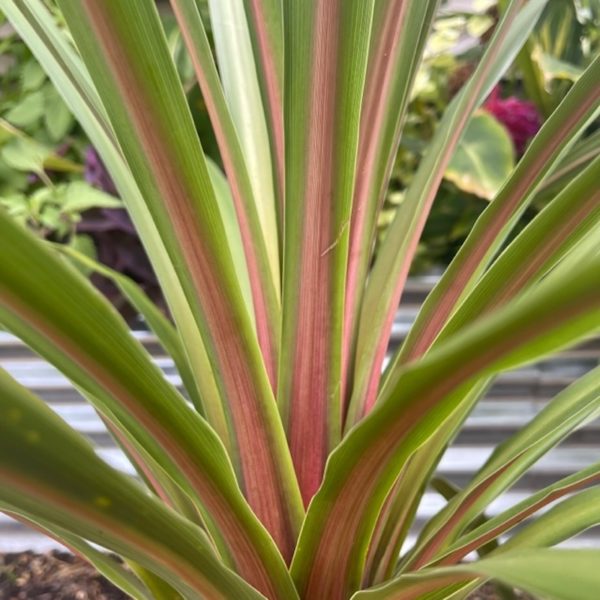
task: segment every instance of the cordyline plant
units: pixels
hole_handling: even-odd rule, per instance
[[[562,349],[600,329],[600,159],[580,171],[509,246],[507,236],[548,175],[566,160],[573,144],[597,115],[600,96],[600,58],[589,66],[539,132],[424,305],[408,337],[381,375],[392,323],[418,241],[446,167],[466,125],[525,42],[545,4],[544,0],[513,0],[508,5],[473,76],[449,106],[376,258],[372,254],[377,216],[400,137],[410,92],[438,2],[431,0],[210,0],[214,56],[195,0],[170,0],[214,126],[226,177],[203,154],[153,0],[57,0],[69,30],[58,29],[41,0],[0,0],[0,6],[41,62],[105,161],[147,249],[173,316],[173,326],[128,279],[105,270],[140,309],[179,369],[186,394],[172,386],[116,313],[57,250],[0,214],[0,322],[63,372],[98,411],[140,476],[132,479],[103,463],[84,439],[4,372],[0,377],[0,509],[47,532],[81,554],[134,598],[388,600],[463,598],[490,577],[545,597],[597,600],[600,587],[600,551],[547,549],[600,521],[600,462],[559,481],[492,518],[485,508],[571,431],[600,414],[600,369],[596,369],[563,391],[524,428],[500,445],[464,489],[456,490],[408,550],[405,544],[418,504],[449,444],[496,374]],[[127,567],[99,548],[121,555]],[[537,516],[507,537],[516,524]]]

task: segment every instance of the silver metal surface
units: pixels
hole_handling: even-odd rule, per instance
[[[600,362],[600,339],[594,339],[541,363],[501,375],[465,424],[464,428],[441,462],[439,473],[460,485],[467,483],[473,472],[482,465],[494,447],[529,421],[554,395]],[[0,331],[0,365],[44,400],[66,421],[92,441],[99,455],[116,468],[132,474],[133,469],[111,438],[99,417],[58,371],[34,354],[12,335]],[[600,421],[593,421],[572,435],[559,447],[540,460],[515,487],[492,504],[488,514],[493,515],[511,506],[533,491],[600,459]],[[0,513],[0,552],[28,550],[43,551],[59,545],[55,542]],[[418,307],[434,283],[435,277],[410,280],[395,322],[390,346],[394,348],[400,344],[416,314]],[[181,382],[170,358],[165,356],[155,337],[147,332],[134,332],[135,336],[143,343],[170,381],[180,387]],[[418,514],[417,527],[443,506],[444,500],[434,492],[426,492]],[[600,530],[596,527],[567,545],[600,547]]]

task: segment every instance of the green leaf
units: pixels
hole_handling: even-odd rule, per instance
[[[63,192],[64,196],[64,200],[61,208],[63,212],[70,213],[79,213],[92,208],[122,208],[123,204],[120,200],[84,182],[77,181],[66,184]]]
[[[281,590],[289,594],[293,588],[284,563],[269,535],[256,518],[241,494],[232,466],[221,442],[213,430],[183,399],[133,336],[113,307],[78,273],[40,241],[0,212],[0,281],[0,322],[59,369],[94,402],[96,408],[138,449],[142,449],[190,498],[200,512],[224,559],[250,582],[269,593]]]
[[[131,279],[103,265],[84,253],[78,248],[73,245],[67,246],[57,244],[56,249],[72,259],[75,264],[89,274],[94,272],[106,277],[114,283],[133,306],[137,309],[148,325],[158,338],[162,346],[173,360],[178,372],[182,378],[186,390],[196,405],[200,403],[200,399],[193,397],[196,392],[194,375],[190,368],[181,340],[176,330],[168,319],[149,298],[140,286]],[[79,239],[84,236],[76,236],[75,239]]]
[[[572,82],[576,81],[583,73],[584,69],[575,65],[559,59],[544,52],[537,46],[534,51],[533,57],[538,63],[543,76],[546,89],[550,88],[552,81],[557,80],[566,80]]]
[[[492,116],[484,112],[479,112],[472,117],[468,124],[452,158],[449,163],[444,176],[448,180],[455,184],[461,190],[489,200],[493,198],[513,169],[515,162],[515,151],[508,131]]]
[[[600,463],[596,463],[586,469],[559,481],[537,492],[509,509],[491,518],[459,538],[434,560],[435,565],[455,564],[473,550],[482,547],[510,530],[549,504],[566,495],[588,486],[600,484]],[[592,515],[592,520],[589,514],[583,514],[579,511],[573,511],[567,520],[571,525],[566,536],[562,539],[556,539],[556,530],[552,542],[556,543],[600,522],[599,511]],[[497,552],[504,552],[507,548],[540,545],[533,530],[542,531],[548,524],[548,517],[542,516],[543,525],[535,524],[532,530],[525,528],[526,534],[518,533],[513,539],[505,543]],[[597,490],[582,493],[589,500],[589,495],[598,496]],[[560,511],[563,516],[566,512],[562,506]],[[580,498],[576,501],[581,504]]]
[[[92,446],[62,422],[42,401],[14,382],[4,371],[0,371],[0,479],[0,502],[10,505],[14,511],[34,520],[38,518],[135,560],[171,583],[188,598],[225,597],[260,598],[258,593],[227,569],[217,557],[202,531],[147,495],[136,483],[108,466],[96,456]]]
[[[249,31],[252,42],[256,67],[269,134],[271,154],[273,165],[279,222],[280,228],[283,220],[285,165],[285,149],[283,107],[284,71],[283,9],[281,0],[244,0]]]
[[[42,91],[35,91],[25,96],[19,104],[8,111],[4,116],[5,119],[17,127],[22,127],[26,128],[30,127],[38,121],[44,115],[44,95]]]
[[[20,514],[16,514],[13,507],[0,501],[0,509],[10,516],[41,530],[84,558],[103,575],[123,591],[136,600],[153,600],[148,591],[135,575],[125,568],[118,559],[96,548],[79,536],[36,516],[26,515],[21,510]]]
[[[194,64],[195,71],[212,123],[230,186],[216,167],[210,170],[226,229],[235,229],[234,236],[228,231],[229,246],[234,254],[234,262],[237,270],[245,270],[241,279],[245,296],[254,309],[250,311],[255,318],[259,342],[271,382],[275,386],[280,332],[281,307],[278,259],[274,269],[270,260],[247,163],[222,87],[198,7],[196,2],[187,0],[172,0],[172,4]],[[246,289],[247,284],[251,286],[249,295]]]
[[[19,171],[41,173],[44,169],[44,163],[51,152],[50,150],[36,141],[25,138],[16,138],[3,145],[0,151],[0,155],[6,164],[10,167]]]
[[[419,574],[406,576],[384,586],[355,594],[352,600],[415,600],[426,597],[433,592],[443,588],[454,582],[469,581],[469,575],[487,579],[492,578],[549,600],[596,600],[600,583],[600,574],[597,567],[600,562],[600,550],[536,550],[534,551],[513,551],[503,555],[453,567],[426,570]]]
[[[44,71],[37,61],[33,60],[28,60],[22,68],[21,77],[22,91],[32,91],[38,89],[46,79],[46,75]]]
[[[91,1],[59,0],[59,4],[108,112],[119,142],[172,262],[204,344],[220,394],[221,403],[215,410],[205,406],[205,416],[213,423],[213,412],[217,411],[216,426],[223,411],[235,449],[234,457],[241,485],[253,509],[286,555],[290,555],[303,513],[300,496],[285,436],[254,328],[244,302],[230,251],[225,242],[226,234],[206,162],[153,0],[143,0],[133,3],[98,3]]]
[[[279,243],[277,212],[282,210],[282,206],[278,207],[274,186],[275,167],[271,155],[271,149],[268,130],[244,3],[238,0],[208,0],[215,50],[225,97],[248,169],[248,173],[254,196],[274,282],[280,282]]]
[[[310,505],[292,565],[292,572],[300,593],[308,595],[318,589],[332,598],[343,598],[360,587],[365,557],[378,514],[399,473],[416,450],[433,435],[450,416],[474,385],[500,371],[513,368],[555,351],[600,328],[600,285],[595,275],[600,267],[600,256],[595,256],[586,263],[555,280],[541,284],[527,296],[509,304],[450,339],[412,366],[405,369],[404,374],[371,413],[351,431],[330,457],[322,486]]]
[[[56,154],[48,147],[11,125],[6,121],[0,118],[0,131],[6,135],[8,141],[1,145],[2,158],[10,167],[21,171],[42,173],[44,169],[48,169],[71,173],[78,173],[83,170],[82,166],[68,159]]]
[[[346,265],[348,258],[349,232],[360,127],[360,112],[365,80],[374,0],[312,0],[306,3],[287,0],[283,3],[286,42],[285,77],[286,201],[284,250],[283,328],[278,397],[305,505],[319,487],[328,453],[338,443],[341,434],[342,396],[344,392],[342,352]]]
[[[447,166],[471,115],[485,99],[496,82],[502,75],[529,34],[547,0],[533,0],[526,3],[521,0],[514,0],[498,25],[492,38],[470,81],[449,105],[424,158],[421,162],[377,256],[364,293],[354,360],[357,366],[346,426],[351,427],[375,402],[383,363],[393,320],[417,245],[428,214]]]
[[[349,369],[355,350],[358,322],[365,284],[372,260],[373,246],[378,214],[397,153],[411,93],[430,28],[439,4],[438,0],[425,0],[418,2],[405,2],[401,0],[386,2],[376,2],[370,44],[369,57],[363,101],[357,161],[357,169],[350,227],[349,252],[346,280],[344,335],[344,369]],[[348,388],[343,399],[345,413],[350,397]]]
[[[66,136],[73,127],[75,122],[72,114],[56,89],[50,82],[44,87],[45,103],[45,109],[44,120],[45,126],[51,140],[57,143],[63,141]]]
[[[400,352],[387,369],[390,373],[411,359],[421,355],[428,349],[445,323],[457,307],[472,290],[474,286],[502,246],[510,232],[533,198],[536,190],[544,178],[569,150],[572,144],[598,113],[600,92],[600,55],[588,68],[585,73],[571,89],[558,108],[545,123],[530,145],[509,179],[478,220],[454,259],[424,304],[411,331]]]
[[[198,407],[200,411],[204,406],[215,407],[211,421],[229,450],[232,446],[224,413],[220,409],[220,396],[204,345],[179,280],[139,189],[115,141],[113,132],[97,94],[84,67],[63,30],[58,28],[53,18],[41,0],[28,0],[26,5],[22,4],[17,5],[11,0],[0,0],[0,7],[9,17],[21,36],[28,41],[35,56],[44,66],[53,82],[101,155],[113,178],[140,235],[141,240],[161,283],[161,287],[175,320],[190,362],[194,369],[196,385],[203,399],[203,405]],[[0,127],[6,129],[6,123],[0,120]]]

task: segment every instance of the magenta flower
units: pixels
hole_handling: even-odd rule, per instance
[[[537,132],[540,128],[542,122],[541,117],[537,109],[533,103],[513,96],[506,98],[501,98],[498,85],[492,92],[484,105],[484,109],[491,114],[506,127],[510,134],[518,154],[522,155],[529,141]]]

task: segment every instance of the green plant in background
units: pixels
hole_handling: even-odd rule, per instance
[[[58,92],[24,42],[0,12],[0,45],[2,52],[0,59],[0,202],[16,220],[29,226],[39,236],[69,245],[134,279],[164,310],[165,306],[158,283],[133,227],[118,197],[118,192],[85,134],[77,124]],[[195,122],[210,155],[219,159],[209,119],[175,20],[170,11],[163,11],[161,15],[167,36],[167,42],[192,108]],[[127,302],[126,298],[111,281],[95,273],[92,277],[93,282],[135,327],[139,319],[138,311]],[[51,4],[55,19],[64,27],[64,22],[58,10]],[[206,6],[202,6],[203,15],[206,19]]]
[[[76,226],[85,210],[96,207],[121,207],[120,201],[84,184],[81,151],[85,144],[80,138],[73,115],[37,61],[4,17],[0,14],[0,45],[1,51],[0,76],[0,203],[18,220],[31,226],[39,235],[74,242],[80,246],[84,241],[76,236]]]
[[[39,0],[0,0],[0,6],[47,72],[104,161],[146,247],[173,316],[173,326],[130,280],[106,271],[141,310],[180,370],[186,394],[182,395],[165,378],[108,303],[64,259],[64,253],[96,270],[90,259],[40,240],[0,212],[0,322],[60,369],[98,411],[140,475],[136,481],[102,463],[88,443],[4,372],[0,376],[0,508],[40,527],[79,552],[134,598],[410,599],[463,597],[490,577],[550,598],[596,600],[600,552],[547,549],[600,522],[600,463],[546,487],[494,518],[482,518],[488,505],[570,432],[600,413],[600,380],[597,369],[562,392],[523,429],[500,445],[474,477],[425,526],[413,547],[403,548],[419,502],[449,444],[496,374],[562,349],[600,329],[598,157],[568,181],[510,244],[505,241],[548,177],[552,178],[600,110],[600,58],[594,59],[546,121],[506,181],[499,187],[422,309],[407,339],[382,374],[382,365],[396,308],[436,193],[452,161],[471,161],[467,127],[486,127],[477,112],[526,41],[546,1],[514,0],[508,5],[471,77],[446,107],[375,258],[373,252],[379,211],[406,122],[406,111],[438,2],[355,0],[209,0],[214,56],[195,0],[171,0],[212,125],[224,172],[204,154],[154,1],[57,0],[77,49]],[[129,570],[95,545],[123,556]],[[462,562],[473,551],[480,560]],[[535,516],[514,534],[514,526]]]
[[[467,128],[459,149],[449,165],[421,239],[412,270],[417,273],[441,269],[450,262],[464,241],[476,220],[513,169],[515,156],[519,158],[547,114],[542,98],[552,111],[597,53],[600,7],[598,0],[582,3],[571,0],[550,0],[513,68],[507,73]],[[450,3],[443,7],[434,23],[415,86],[385,204],[379,218],[379,242],[383,239],[427,146],[450,100],[472,72],[481,56],[482,43],[490,34],[499,14],[496,1]],[[561,186],[600,152],[597,136],[587,133],[566,162],[560,181]],[[540,190],[539,197],[531,204],[517,230],[527,223],[545,204],[546,193]],[[561,61],[566,46],[571,48],[569,65]],[[532,64],[538,78],[531,82]]]
[[[581,74],[586,66],[594,59],[600,47],[600,2],[596,0],[552,0],[548,4],[534,32],[517,58],[517,65],[521,72],[526,93],[537,105],[540,111],[546,116],[554,110],[570,86]]]

